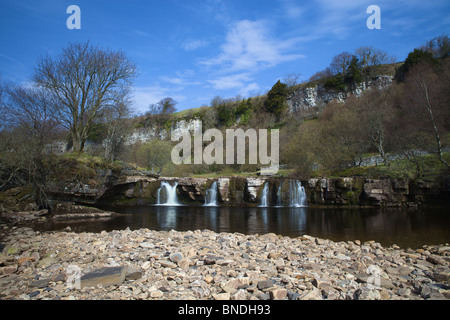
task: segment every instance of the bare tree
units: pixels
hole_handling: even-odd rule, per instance
[[[390,56],[384,51],[375,48],[371,46],[363,46],[358,48],[355,52],[355,54],[358,59],[360,63],[363,74],[369,77],[374,75],[374,67],[383,64],[392,63],[395,61],[394,57]]]
[[[126,120],[128,120],[131,113],[129,106],[126,102],[122,102],[115,105],[109,106],[104,109],[102,115],[102,119],[105,124],[106,128],[106,136],[103,141],[103,145],[105,149],[105,159],[108,161],[114,161],[123,147],[125,140],[126,135],[130,129],[130,122]]]
[[[321,71],[317,72],[310,77],[309,80],[310,81],[316,81],[324,79],[332,76],[333,74],[330,67],[327,67],[327,68]]]
[[[350,103],[356,103],[357,105],[355,112],[359,113],[360,125],[363,129],[364,134],[368,137],[384,161],[384,165],[388,165],[388,160],[386,154],[386,145],[389,138],[388,132],[389,126],[394,116],[393,99],[394,101],[397,92],[396,88],[392,86],[381,90],[376,88],[366,91],[362,97],[353,99],[347,102]]]
[[[171,116],[175,111],[175,107],[177,103],[175,100],[169,97],[166,97],[155,104],[151,104],[146,114],[147,118],[147,126],[152,127],[155,131],[161,135],[161,131],[164,129],[164,125],[170,120]]]
[[[434,38],[428,41],[427,41],[426,45],[422,46],[421,50],[431,52],[433,56],[435,58],[445,58],[449,56],[450,54],[450,40],[448,36],[444,34],[442,35]]]
[[[298,80],[300,79],[301,75],[301,73],[297,73],[293,72],[292,73],[288,73],[282,81],[284,83],[289,87],[295,86],[295,85],[299,84]]]
[[[330,65],[331,72],[334,74],[345,74],[347,69],[350,65],[353,55],[348,52],[343,52],[333,57],[332,61]]]
[[[88,43],[74,43],[63,49],[61,54],[55,58],[48,56],[39,59],[33,79],[37,84],[46,89],[56,102],[54,112],[55,118],[66,128],[70,131],[73,143],[73,151],[82,152],[88,136],[89,130],[103,108],[116,104],[126,96],[136,74],[136,68],[127,58],[123,52],[117,52],[92,46]]]
[[[54,107],[54,101],[48,96],[44,90],[34,87],[26,87],[9,84],[3,86],[4,96],[2,102],[2,121],[4,126],[8,128],[21,128],[23,134],[32,140],[33,153],[41,153],[45,144],[56,128],[56,124],[52,116],[52,111]]]
[[[54,103],[43,89],[32,87],[25,87],[14,85],[4,85],[2,91],[4,91],[1,102],[2,142],[0,146],[2,152],[0,152],[1,156],[2,170],[7,171],[9,176],[0,187],[4,187],[13,179],[15,175],[22,176],[18,180],[31,185],[35,193],[35,199],[38,205],[48,208],[48,203],[45,189],[46,177],[46,173],[44,169],[44,148],[45,144],[50,142],[56,130],[57,126],[51,116],[51,111]]]
[[[408,117],[407,121],[410,121],[421,134],[433,137],[434,143],[433,151],[447,168],[450,166],[443,157],[442,152],[442,138],[449,120],[449,115],[448,104],[449,106],[448,87],[449,83],[439,78],[430,65],[425,63],[421,63],[413,67],[405,83],[407,95],[406,94],[403,107],[408,109]]]

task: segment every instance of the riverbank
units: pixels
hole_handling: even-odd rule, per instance
[[[305,235],[297,238],[278,236],[274,234],[248,235],[237,233],[217,233],[206,230],[180,232],[176,231],[154,231],[147,229],[114,231],[97,233],[75,233],[68,230],[40,233],[28,228],[3,225],[1,230],[0,251],[0,298],[7,300],[68,300],[127,299],[204,300],[308,300],[312,299],[347,300],[403,300],[450,299],[450,246],[446,244],[425,247],[415,250],[403,250],[396,246],[384,247],[373,241],[363,243],[359,241],[335,242]]]

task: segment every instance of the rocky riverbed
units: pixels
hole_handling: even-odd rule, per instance
[[[203,299],[230,300],[319,300],[323,299],[338,300],[393,300],[450,299],[450,246],[446,244],[434,246],[426,246],[417,250],[404,250],[395,245],[383,248],[379,243],[354,241],[338,242],[307,236],[292,238],[272,234],[258,235],[247,235],[236,233],[217,233],[206,230],[181,232],[175,231],[129,230],[95,233],[75,233],[68,230],[40,233],[29,228],[3,225],[1,229],[0,252],[0,299],[29,300],[41,299],[60,300],[132,299],[197,300]]]

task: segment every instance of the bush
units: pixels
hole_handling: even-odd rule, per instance
[[[342,91],[346,90],[346,87],[343,76],[339,74],[340,75],[337,75],[327,79],[324,83],[324,87],[327,89],[331,90]]]

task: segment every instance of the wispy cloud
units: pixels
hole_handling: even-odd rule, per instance
[[[253,80],[253,78],[251,78],[249,73],[240,73],[236,74],[223,76],[213,80],[208,80],[207,82],[211,84],[214,89],[221,90],[225,90],[239,88],[245,86],[248,82]]]
[[[136,30],[132,30],[131,33],[132,34],[134,35],[147,37],[151,35],[150,34],[144,31],[135,29]]]
[[[179,86],[184,86],[197,85],[201,84],[201,82],[193,79],[195,77],[196,73],[191,69],[187,69],[175,72],[175,76],[161,76],[160,79],[161,80],[168,83]]]
[[[208,42],[205,40],[197,40],[189,39],[191,40],[187,40],[182,44],[182,48],[187,51],[193,51],[199,48],[204,47],[208,45]]]
[[[21,66],[22,67],[25,65],[21,62],[13,58],[8,56],[1,53],[0,54],[0,58],[3,58],[9,61],[17,64]]]
[[[292,49],[296,40],[294,39],[281,40],[270,37],[264,21],[257,21],[244,20],[236,22],[232,25],[226,35],[225,41],[221,48],[221,52],[219,56],[202,61],[202,64],[208,66],[218,66],[227,71],[254,71],[274,66],[281,63],[303,58],[304,55],[296,53],[288,53]]]
[[[204,59],[199,63],[207,68],[210,72],[210,80],[206,80],[214,90],[223,90],[238,89],[240,95],[247,96],[252,92],[260,90],[260,87],[255,80],[255,76],[260,72],[269,68],[278,66],[283,63],[292,61],[306,57],[296,51],[295,45],[298,41],[298,38],[294,38],[272,37],[269,29],[269,25],[268,21],[262,20],[253,21],[249,20],[241,20],[230,24],[226,33],[224,41],[220,48],[220,52],[218,55],[208,59]]]
[[[279,0],[281,4],[284,16],[290,19],[294,19],[297,20],[303,17],[306,11],[304,7],[300,5],[298,1],[292,0]]]

